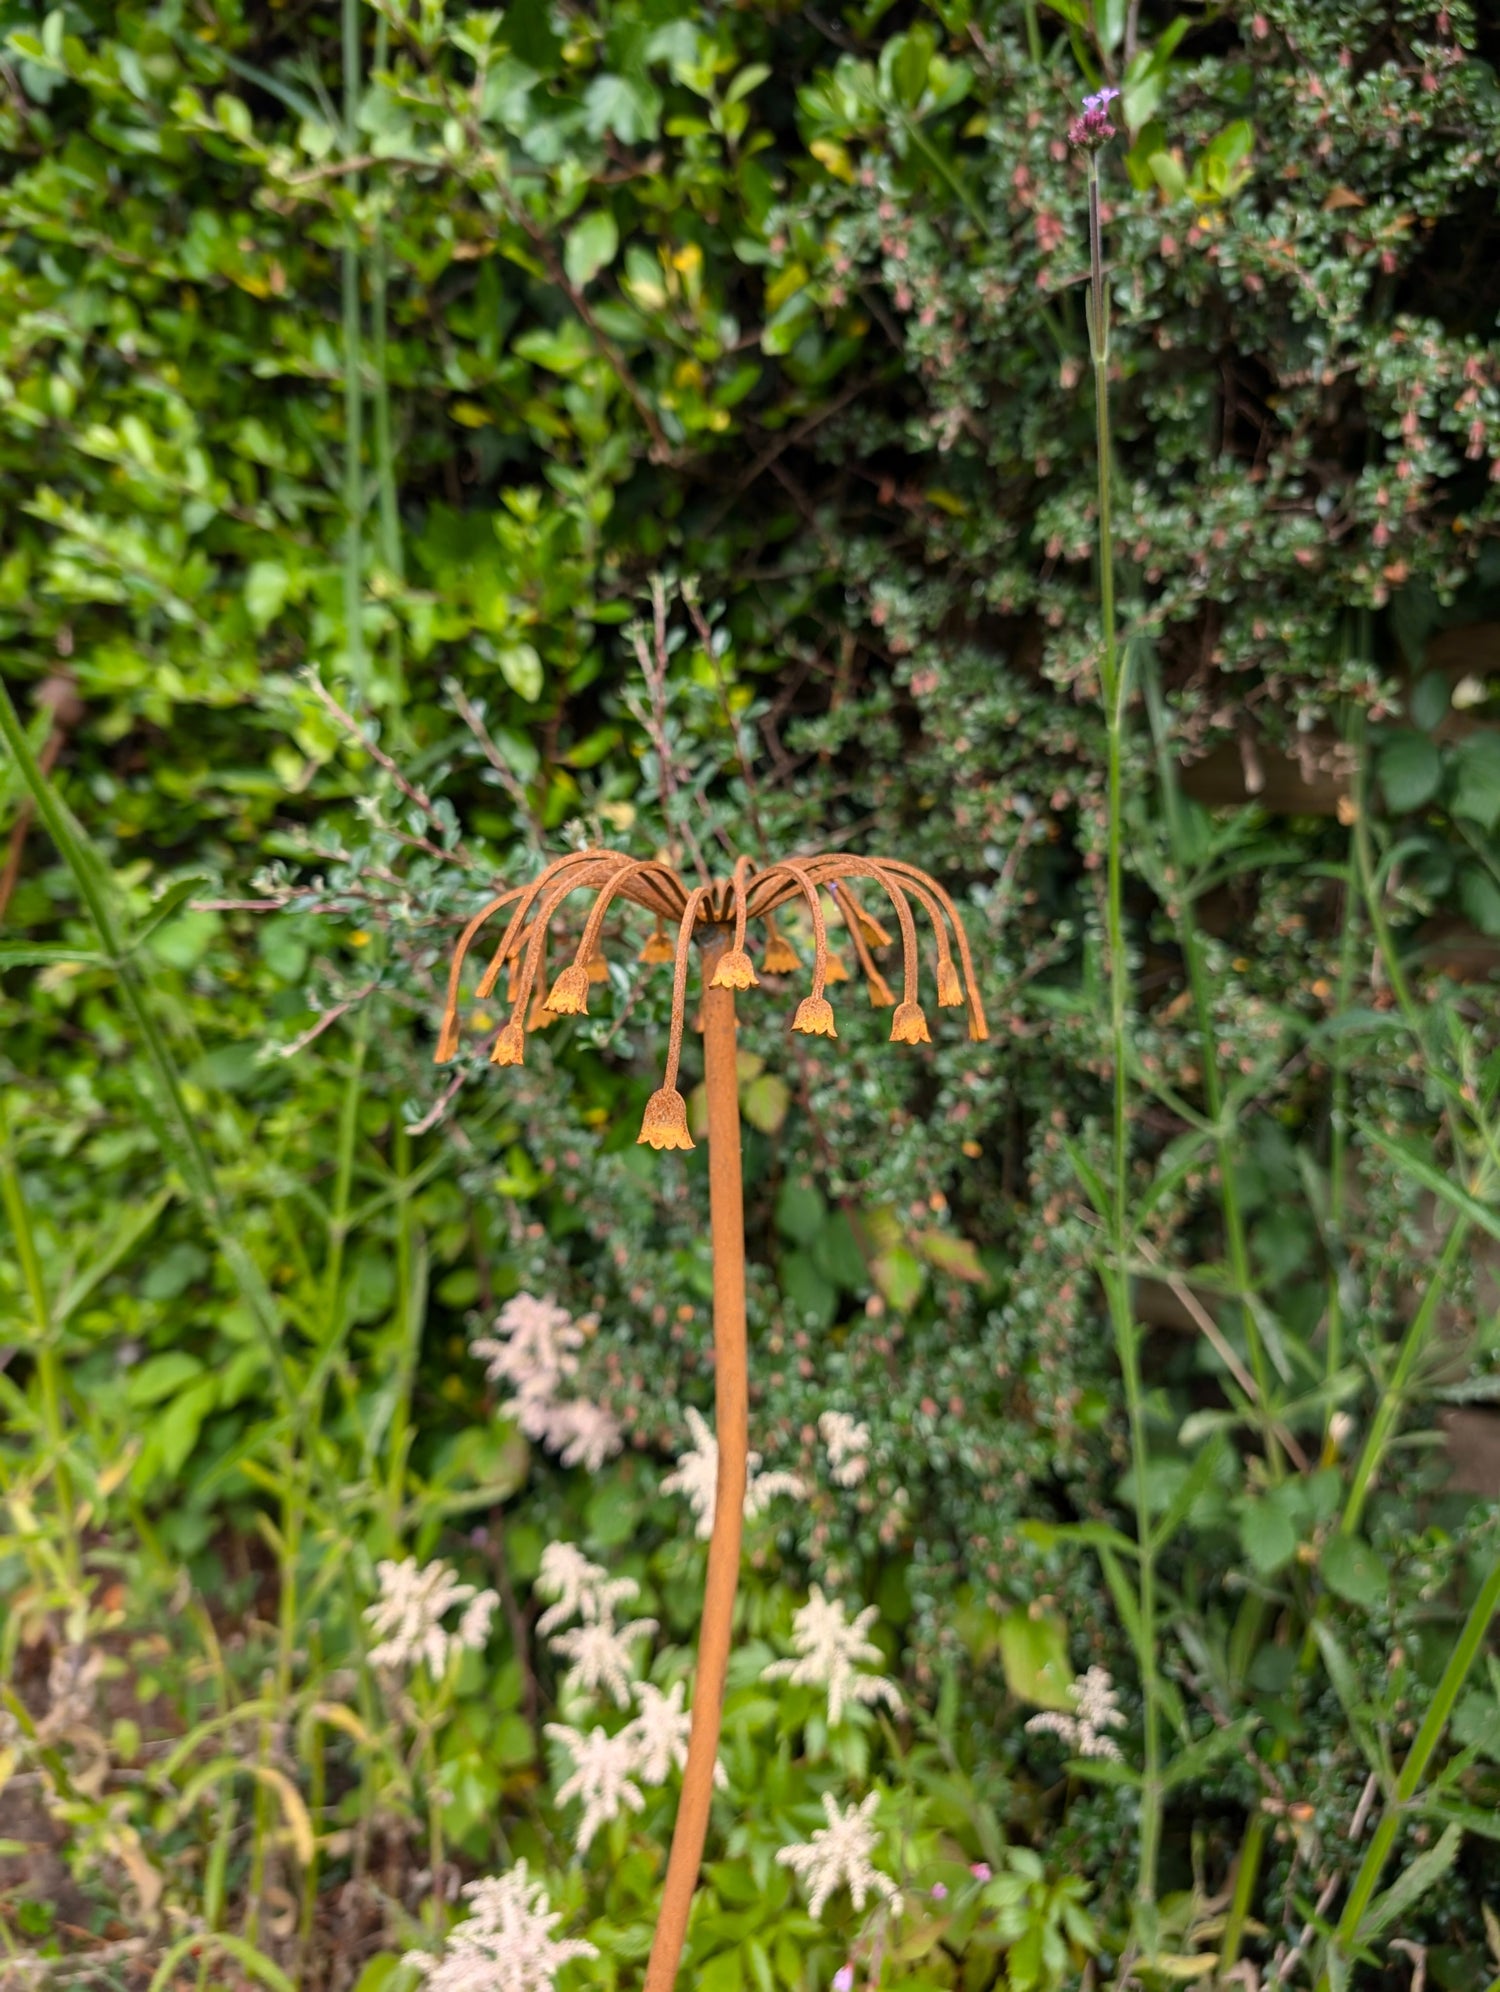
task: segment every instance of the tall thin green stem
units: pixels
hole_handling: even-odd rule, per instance
[[[56,1339],[52,1316],[19,1168],[13,1151],[4,1104],[0,1098],[0,1190],[32,1312],[35,1335],[35,1371],[41,1406],[41,1422],[53,1463],[52,1471],[59,1517],[63,1565],[71,1585],[78,1586],[81,1574],[76,1507],[66,1452],[66,1433]]]
[[[0,679],[0,735],[34,801],[37,814],[69,870],[105,957],[116,976],[121,998],[145,1052],[168,1155],[217,1244],[249,1310],[284,1408],[294,1409],[295,1393],[281,1346],[279,1309],[248,1249],[238,1235],[223,1199],[195,1117],[188,1107],[180,1074],[155,1014],[148,985],[115,908],[107,872],[32,751],[6,687]]]
[[[1143,1767],[1136,1894],[1139,1908],[1149,1915],[1155,1904],[1163,1809],[1160,1720],[1157,1691],[1157,1607],[1144,1389],[1128,1267],[1129,1251],[1128,1047],[1130,976],[1123,912],[1123,755],[1129,660],[1119,652],[1116,623],[1109,390],[1109,303],[1104,283],[1097,153],[1088,153],[1091,271],[1088,322],[1095,391],[1098,498],[1099,577],[1102,630],[1100,684],[1107,739],[1107,801],[1106,931],[1109,960],[1109,1006],[1113,1085],[1107,1296],[1125,1396],[1132,1457],[1138,1544],[1137,1644],[1144,1696]]]
[[[345,526],[342,579],[348,667],[357,696],[363,701],[368,689],[363,633],[363,362],[361,312],[361,262],[359,228],[354,211],[344,222],[342,253],[342,331],[345,425],[343,483]],[[361,94],[361,0],[342,0],[341,26],[342,44],[344,137],[346,156],[353,159],[358,149],[358,118]],[[359,200],[359,175],[347,175],[347,198],[353,211]]]
[[[1500,1561],[1496,1562],[1476,1597],[1368,1847],[1347,1898],[1335,1934],[1335,1948],[1340,1953],[1356,1942],[1359,1930],[1403,1822],[1404,1812],[1417,1796],[1428,1767],[1446,1729],[1458,1697],[1475,1662],[1500,1602]],[[1330,1992],[1331,1973],[1326,1966],[1318,1981],[1317,1992]]]

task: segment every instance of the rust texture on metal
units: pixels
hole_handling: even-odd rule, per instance
[[[915,1045],[931,1041],[921,990],[920,917],[932,932],[931,971],[938,1007],[964,1007],[971,1040],[988,1037],[967,937],[952,898],[928,875],[899,860],[832,852],[757,865],[742,855],[727,877],[689,884],[665,863],[591,848],[558,859],[528,884],[499,892],[481,906],[462,933],[452,963],[435,1061],[452,1061],[462,1044],[459,998],[465,962],[482,929],[502,912],[509,915],[474,992],[483,1003],[504,973],[510,1015],[489,1033],[489,1061],[502,1066],[524,1064],[527,1036],[560,1016],[587,1014],[591,988],[601,979],[606,922],[619,901],[651,913],[653,926],[636,960],[673,967],[666,1072],[646,1104],[638,1141],[659,1150],[694,1148],[679,1073],[693,942],[699,942],[711,1226],[718,1477],[684,1777],[644,1992],[674,1992],[709,1823],[741,1548],[748,1451],[748,1381],[741,1145],[736,1046],[736,993],[758,987],[761,976],[795,973],[802,961],[775,915],[795,905],[807,925],[812,953],[810,986],[790,1024],[803,1035],[838,1039],[835,1011],[827,990],[852,978],[829,939],[828,904],[848,941],[873,1007],[893,1010],[891,1041]],[[543,994],[550,926],[573,893],[594,895],[573,956]],[[899,942],[900,997],[874,957]],[[862,901],[867,888],[878,894],[895,925],[894,935]],[[766,925],[758,969],[746,945],[751,921]]]

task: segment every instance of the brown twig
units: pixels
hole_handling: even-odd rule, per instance
[[[1149,1240],[1142,1237],[1137,1240],[1140,1252],[1160,1273],[1163,1281],[1223,1361],[1250,1404],[1267,1413],[1254,1380],[1202,1303],[1177,1274],[1168,1268]],[[1280,1420],[1269,1418],[1270,1427],[1294,1464],[1302,1474],[1311,1471],[1309,1459],[1295,1437]]]
[[[666,687],[669,665],[666,637],[666,585],[659,575],[652,578],[653,642],[649,644],[644,626],[635,625],[630,633],[650,699],[649,713],[641,712],[627,696],[627,702],[650,736],[658,758],[663,811],[671,831],[691,853],[702,883],[710,876],[704,853],[690,825],[678,808],[676,772],[667,735],[667,710]]]
[[[853,383],[796,425],[778,435],[736,481],[702,529],[703,538],[711,535],[746,491],[789,449],[801,443],[816,429],[865,392],[867,383],[862,380]]]
[[[759,808],[758,788],[737,720],[731,708],[720,662],[713,640],[713,633],[693,592],[685,585],[682,591],[682,598],[713,671],[716,693],[725,724],[735,748],[745,792],[747,813],[753,833],[763,855],[769,846]]]
[[[505,1546],[503,1510],[496,1509],[491,1518],[490,1542],[498,1589],[521,1675],[522,1712],[533,1735],[539,1762],[544,1758],[539,1687],[531,1656],[530,1626],[517,1600],[509,1569]]]
[[[398,789],[427,819],[442,836],[447,833],[430,796],[406,777],[394,760],[362,726],[347,712],[323,683],[315,669],[307,672],[307,681],[316,696],[352,740],[390,776]],[[395,834],[404,841],[440,859],[472,869],[477,862],[460,838],[451,847],[434,845],[427,840],[396,830]]]
[[[296,1039],[278,1049],[278,1055],[284,1059],[290,1059],[316,1040],[335,1022],[367,998],[378,986],[378,982],[372,981],[358,991],[322,1013],[313,1026]]]
[[[443,689],[480,747],[490,765],[500,777],[501,784],[519,814],[523,815],[535,834],[540,836],[540,825],[525,787],[503,756],[490,735],[480,714],[467,698],[459,682],[451,677],[443,680]]]

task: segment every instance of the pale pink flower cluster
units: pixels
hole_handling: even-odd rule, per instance
[[[675,1470],[662,1481],[662,1491],[683,1493],[695,1515],[695,1533],[700,1540],[708,1540],[712,1535],[717,1499],[718,1440],[702,1414],[691,1407],[685,1412],[692,1436],[692,1446],[679,1456]],[[753,1450],[749,1453],[744,1512],[747,1519],[756,1517],[778,1496],[800,1497],[808,1491],[799,1476],[783,1471],[760,1472],[761,1455]]]
[[[423,1952],[408,1952],[403,1961],[421,1974],[431,1992],[551,1992],[558,1969],[572,1960],[598,1957],[597,1947],[582,1939],[557,1939],[552,1933],[562,1914],[552,1909],[543,1883],[531,1881],[524,1859],[504,1875],[468,1883],[463,1892],[471,1904],[470,1915],[449,1934],[444,1956],[439,1960]]]
[[[584,1852],[598,1829],[626,1811],[640,1811],[644,1802],[641,1786],[656,1787],[685,1766],[692,1717],[684,1705],[686,1689],[680,1680],[667,1692],[634,1676],[631,1646],[657,1625],[653,1619],[637,1619],[616,1627],[615,1610],[637,1595],[639,1586],[629,1577],[612,1578],[573,1544],[558,1542],[544,1549],[537,1581],[538,1592],[553,1601],[538,1621],[538,1630],[550,1636],[551,1649],[572,1662],[564,1687],[585,1695],[607,1692],[621,1708],[635,1700],[634,1718],[612,1735],[599,1725],[588,1732],[560,1723],[548,1725],[547,1734],[570,1754],[574,1770],[557,1791],[560,1804],[578,1799],[584,1807],[577,1834],[577,1849]],[[716,1782],[725,1784],[722,1767],[716,1765]],[[578,1622],[567,1630],[560,1630],[571,1618]]]
[[[566,1750],[573,1763],[573,1773],[558,1787],[557,1800],[561,1806],[579,1798],[584,1806],[575,1842],[578,1853],[585,1852],[598,1828],[613,1821],[623,1809],[638,1813],[644,1807],[644,1796],[634,1780],[637,1752],[628,1727],[612,1736],[600,1725],[587,1734],[564,1724],[546,1724],[546,1734]]]
[[[588,1696],[606,1691],[622,1707],[629,1704],[634,1669],[631,1650],[636,1641],[655,1630],[658,1622],[648,1617],[615,1624],[615,1609],[638,1594],[638,1584],[628,1577],[610,1579],[602,1566],[590,1562],[574,1544],[552,1543],[544,1551],[538,1577],[538,1590],[555,1601],[538,1621],[539,1630],[550,1635],[551,1650],[571,1662],[563,1681],[566,1689]],[[566,1631],[558,1630],[575,1616],[580,1622]]]
[[[828,1455],[832,1477],[837,1485],[846,1488],[856,1487],[865,1477],[869,1463],[870,1428],[846,1412],[828,1409],[819,1417],[818,1428]]]
[[[1127,1720],[1118,1706],[1112,1678],[1104,1668],[1092,1665],[1069,1689],[1075,1712],[1071,1714],[1047,1710],[1029,1719],[1025,1728],[1030,1732],[1057,1734],[1079,1757],[1119,1761],[1122,1753],[1107,1731],[1124,1727]]]
[[[475,1338],[470,1352],[485,1364],[488,1380],[508,1385],[512,1393],[501,1405],[502,1412],[514,1418],[525,1436],[559,1456],[564,1466],[580,1466],[593,1473],[621,1449],[622,1437],[618,1421],[603,1407],[583,1398],[563,1399],[558,1393],[578,1370],[577,1351],[587,1339],[583,1328],[555,1301],[521,1293],[506,1302],[497,1318],[494,1335]]]
[[[791,1868],[809,1892],[809,1911],[818,1918],[827,1900],[840,1886],[847,1885],[856,1911],[862,1910],[868,1893],[874,1892],[888,1901],[898,1893],[895,1882],[873,1866],[871,1858],[880,1835],[872,1820],[879,1796],[871,1792],[859,1806],[850,1806],[841,1813],[831,1793],[823,1793],[822,1802],[828,1825],[815,1831],[809,1841],[782,1848],[776,1856],[778,1863]]]
[[[363,1615],[380,1642],[368,1654],[372,1666],[401,1670],[423,1661],[435,1678],[443,1676],[452,1653],[483,1648],[499,1599],[497,1593],[458,1581],[450,1566],[439,1559],[423,1567],[412,1557],[398,1562],[383,1559],[377,1565],[380,1594]],[[442,1619],[458,1607],[463,1610],[456,1632],[445,1629]]]
[[[900,1692],[883,1674],[865,1673],[860,1668],[871,1663],[883,1664],[883,1655],[866,1634],[878,1615],[876,1606],[867,1606],[848,1622],[842,1601],[826,1599],[820,1587],[813,1584],[807,1604],[793,1615],[793,1642],[798,1658],[777,1660],[763,1670],[762,1679],[788,1678],[794,1685],[819,1685],[827,1688],[829,1723],[837,1726],[849,1701],[871,1706],[879,1701],[894,1709],[900,1707]]]

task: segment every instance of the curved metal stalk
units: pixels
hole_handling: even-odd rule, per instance
[[[710,1544],[686,1764],[657,1925],[645,1981],[645,1992],[673,1992],[708,1825],[740,1559],[747,1472],[748,1416],[744,1229],[734,990],[711,987],[713,968],[733,937],[729,928],[714,926],[702,934],[703,1029],[708,1125],[711,1233],[714,1295],[715,1399],[718,1468],[714,1522]]]

